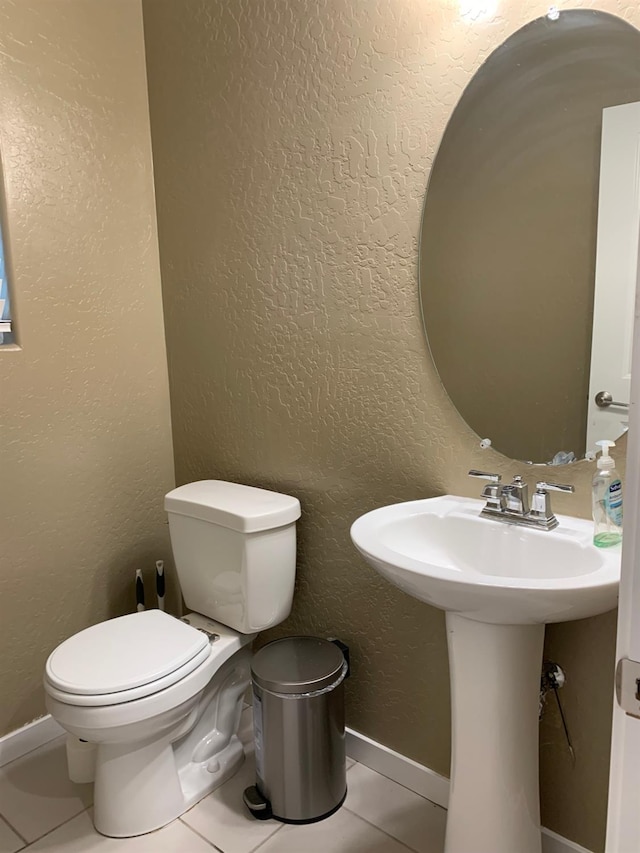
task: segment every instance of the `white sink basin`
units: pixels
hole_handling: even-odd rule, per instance
[[[592,522],[559,515],[559,527],[552,531],[536,530],[479,517],[483,501],[451,496],[444,496],[393,505],[374,510],[359,518],[351,528],[351,539],[367,561],[382,575],[405,592],[431,605],[478,621],[499,624],[530,624],[575,620],[605,612],[616,607],[620,570],[621,545],[599,550],[592,543]]]
[[[483,501],[447,496],[384,507],[365,514],[352,525],[351,536],[357,548],[378,572],[408,594],[445,611],[452,701],[452,759],[445,853],[541,853],[538,758],[538,708],[545,623],[579,619],[608,611],[616,606],[620,573],[621,545],[601,550],[592,545],[592,523],[560,515],[558,527],[551,531],[537,530],[480,517]]]

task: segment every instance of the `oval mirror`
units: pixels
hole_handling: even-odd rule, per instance
[[[452,402],[478,436],[509,457],[537,463],[580,459],[598,438],[619,436],[626,429],[625,405],[589,410],[597,389],[610,393],[614,403],[629,403],[620,397],[629,381],[640,200],[639,181],[640,97],[640,31],[611,14],[573,9],[527,24],[494,51],[469,83],[449,121],[432,168],[424,207],[419,260],[420,300],[427,339],[437,371]],[[602,143],[602,185],[599,192],[604,108],[630,104],[605,113],[605,128],[615,126],[607,146]],[[593,323],[600,324],[600,343],[592,345]],[[616,131],[621,110],[624,141]],[[590,375],[604,386],[590,389]]]

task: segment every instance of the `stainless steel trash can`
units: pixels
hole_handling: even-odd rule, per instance
[[[334,813],[342,804],[346,796],[344,717],[344,681],[349,666],[341,649],[331,641],[300,635],[270,642],[255,654],[252,663],[254,727],[256,767],[256,786],[245,791],[245,803],[257,818],[274,817],[286,823],[306,823],[318,821]]]

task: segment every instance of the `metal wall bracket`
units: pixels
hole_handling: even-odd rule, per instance
[[[623,658],[618,661],[616,669],[616,676],[615,680],[616,696],[619,706],[629,715],[635,717],[640,718],[640,662],[633,661],[629,659]]]

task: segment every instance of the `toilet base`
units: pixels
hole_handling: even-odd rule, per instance
[[[94,797],[94,824],[97,831],[105,836],[118,838],[142,835],[162,827],[175,819],[230,778],[244,762],[244,748],[237,735],[245,690],[250,682],[250,647],[244,646],[220,667],[194,705],[188,702],[182,711],[178,708],[172,718],[173,724],[161,731],[136,742],[101,742],[97,744]]]
[[[160,828],[175,819],[226,781],[237,771],[244,761],[243,745],[234,734],[226,748],[211,760],[187,765],[178,775],[175,770],[174,750],[170,743],[160,746],[156,743],[125,754],[117,745],[105,744],[100,746],[95,785],[94,825],[98,832],[109,837],[131,837],[144,834]]]
[[[243,763],[245,758],[243,745],[237,736],[233,736],[228,746],[211,761],[188,765],[180,774],[180,781],[184,796],[184,809],[188,809],[205,796],[223,784],[234,775]]]

